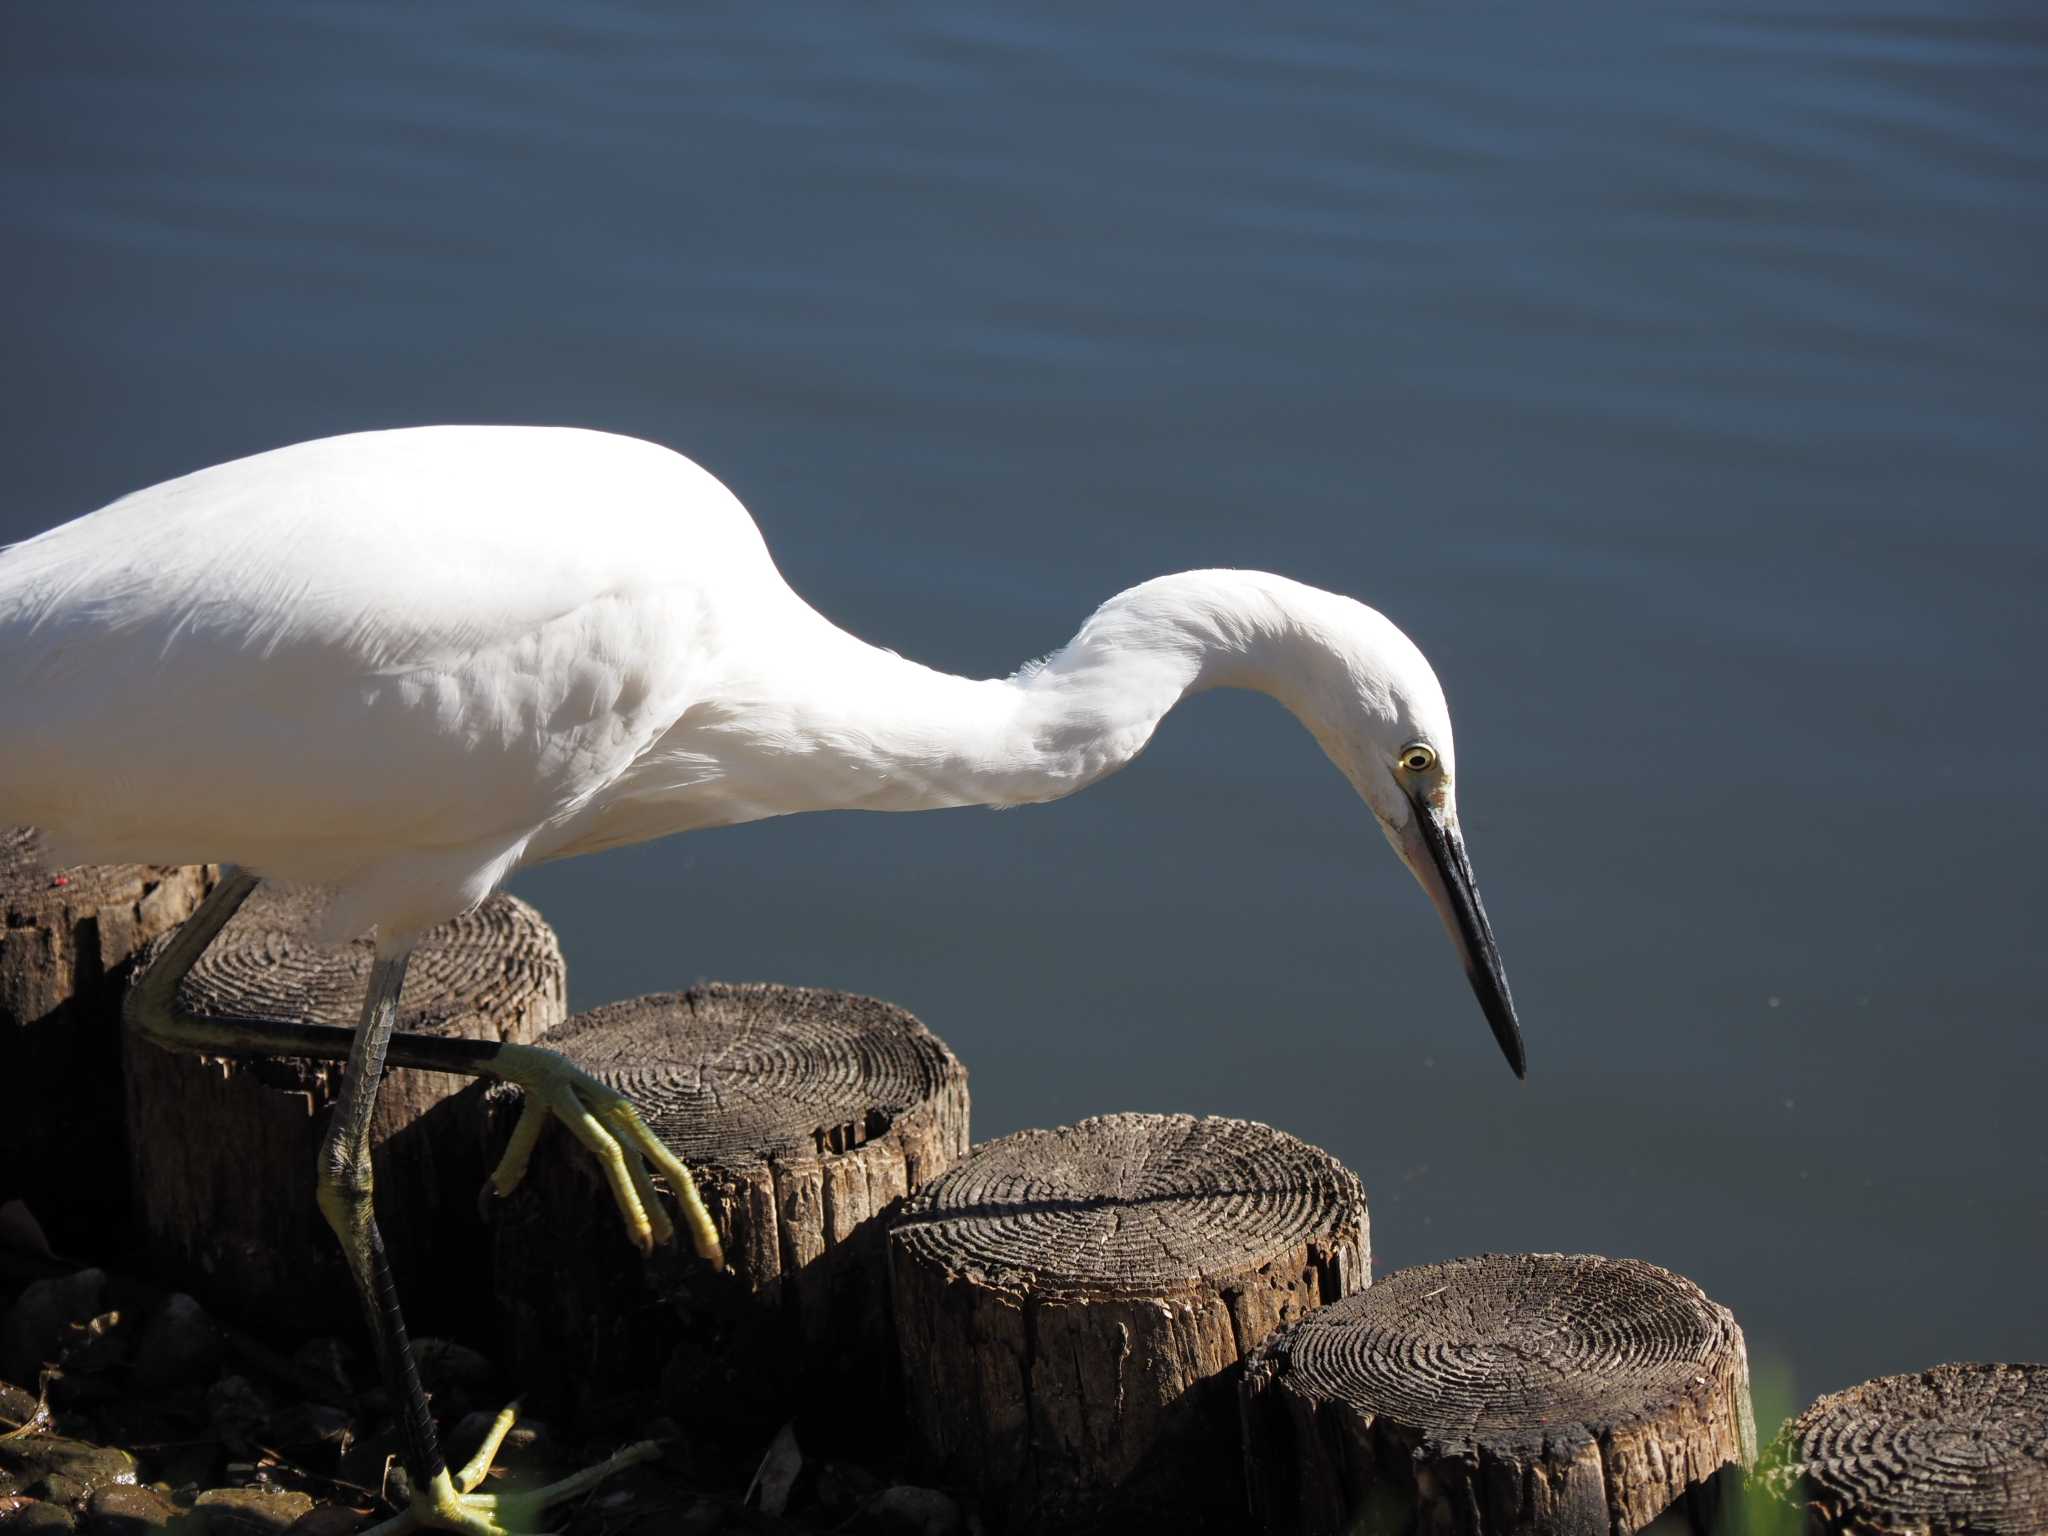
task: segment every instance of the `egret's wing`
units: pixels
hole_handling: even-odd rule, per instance
[[[458,848],[531,829],[581,803],[622,770],[683,706],[720,598],[776,578],[750,519],[713,478],[666,449],[602,434],[548,429],[434,428],[323,440],[220,466],[139,493],[0,554],[0,715],[12,734],[0,777],[0,816],[41,823],[95,857],[241,859],[290,878],[335,879],[369,847]]]

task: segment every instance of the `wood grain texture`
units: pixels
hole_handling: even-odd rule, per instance
[[[2048,1364],[1944,1364],[1920,1373],[1883,1377],[1820,1399],[1783,1429],[1766,1455],[1763,1479],[1772,1490],[1804,1511],[1808,1531],[1852,1536],[2037,1536],[2048,1531]]]
[[[848,1391],[881,1423],[893,1404],[893,1348],[882,1246],[885,1225],[903,1199],[965,1155],[970,1130],[966,1070],[945,1044],[905,1011],[875,999],[807,988],[707,983],[689,991],[632,999],[576,1016],[545,1042],[632,1097],[655,1132],[690,1166],[726,1248],[728,1271],[711,1273],[680,1239],[644,1262],[630,1246],[592,1160],[568,1137],[551,1128],[498,1222],[496,1282],[499,1309],[515,1374],[535,1400],[590,1426],[628,1429],[654,1407],[687,1418],[782,1422],[808,1400],[844,1401]]]
[[[316,1157],[342,1073],[342,1063],[293,1059],[233,1060],[182,1055],[134,1039],[128,1043],[128,1117],[137,1216],[154,1264],[214,1305],[243,1316],[304,1326],[354,1326],[358,1306],[336,1244],[315,1203]],[[474,1206],[493,1159],[480,1084],[458,1075],[393,1068],[385,1074],[373,1123],[375,1206],[414,1328],[429,1333],[474,1320],[478,1297],[488,1293],[488,1239]],[[566,971],[553,932],[531,906],[500,893],[469,914],[427,932],[411,958],[400,1000],[399,1028],[454,1037],[531,1043],[566,1014]],[[314,942],[324,897],[317,890],[264,884],[257,889],[189,973],[179,991],[180,1006],[195,1012],[356,1027],[374,950],[367,939],[335,947]]]
[[[1328,1154],[1268,1127],[1246,1121],[1178,1115],[1113,1115],[993,1141],[910,1202],[890,1241],[898,1331],[912,1422],[937,1475],[978,1490],[984,1514],[997,1529],[1055,1531],[1119,1527],[1236,1530],[1244,1523],[1244,1501],[1231,1375],[1260,1337],[1368,1283],[1367,1207],[1356,1178]]]
[[[143,947],[187,918],[210,887],[214,873],[205,866],[124,865],[53,868],[32,828],[0,827],[0,1199],[24,1198],[60,1248],[79,1253],[105,1253],[111,1233],[125,1225],[129,1204],[121,1087],[120,1005],[131,960]]]
[[[1247,1368],[1241,1389],[1248,1480],[1260,1525],[1269,1533],[1408,1532],[1463,1536],[1508,1532],[1599,1533],[1638,1531],[1697,1488],[1695,1526],[1714,1519],[1720,1469],[1753,1461],[1755,1442],[1745,1349],[1733,1317],[1684,1278],[1639,1261],[1531,1253],[1484,1256],[1400,1271],[1262,1344]]]

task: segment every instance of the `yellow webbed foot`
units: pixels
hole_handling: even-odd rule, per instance
[[[486,1477],[501,1445],[516,1421],[517,1403],[499,1412],[475,1455],[453,1476],[443,1470],[426,1489],[416,1491],[410,1506],[395,1517],[372,1528],[363,1536],[393,1536],[421,1530],[443,1530],[470,1536],[545,1536],[541,1525],[549,1509],[587,1491],[624,1469],[660,1456],[662,1447],[655,1441],[638,1442],[619,1451],[601,1463],[534,1490],[481,1493],[474,1491]]]
[[[523,1178],[532,1152],[550,1113],[562,1121],[598,1161],[635,1245],[644,1253],[673,1237],[673,1227],[657,1195],[650,1171],[661,1173],[678,1195],[696,1253],[715,1267],[723,1268],[722,1244],[687,1166],[649,1130],[629,1100],[555,1052],[532,1046],[506,1045],[493,1058],[489,1071],[525,1090],[522,1112],[487,1189],[499,1196],[509,1195]]]

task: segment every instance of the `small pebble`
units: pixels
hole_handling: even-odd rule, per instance
[[[14,1490],[64,1506],[80,1503],[105,1485],[136,1482],[136,1459],[127,1452],[54,1435],[36,1435],[0,1441],[0,1476],[15,1484]]]
[[[180,1517],[180,1510],[167,1498],[150,1488],[131,1485],[110,1485],[95,1492],[88,1502],[82,1527],[88,1536],[144,1536],[148,1533],[164,1530]]]
[[[9,1536],[29,1536],[32,1532],[42,1536],[60,1536],[76,1529],[76,1520],[69,1510],[52,1503],[20,1497],[0,1498],[0,1531]]]
[[[312,1497],[302,1492],[255,1488],[231,1488],[206,1491],[195,1502],[195,1513],[203,1518],[208,1536],[278,1536],[313,1509]]]

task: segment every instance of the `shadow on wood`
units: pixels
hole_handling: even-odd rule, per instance
[[[1684,1278],[1639,1261],[1540,1254],[1490,1255],[1400,1271],[1259,1346],[1241,1387],[1246,1465],[1254,1512],[1270,1536],[1424,1532],[1439,1536],[1635,1532],[1689,1498],[1682,1528],[1709,1529],[1726,1486],[1720,1469],[1754,1461],[1755,1441],[1745,1348],[1734,1318]]]
[[[355,1327],[360,1312],[337,1243],[315,1204],[316,1159],[344,1064],[294,1059],[231,1060],[184,1055],[132,1039],[127,1046],[127,1096],[136,1214],[156,1270],[228,1313],[296,1328]],[[421,1330],[475,1337],[479,1303],[489,1292],[489,1239],[475,1206],[493,1161],[480,1085],[451,1074],[392,1068],[384,1077],[373,1124],[377,1213],[408,1313]],[[453,1037],[532,1042],[566,1014],[566,973],[554,934],[531,906],[503,894],[425,935],[411,957],[399,1006],[399,1028]],[[195,1012],[356,1027],[374,949],[367,939],[336,947],[313,941],[324,898],[317,891],[264,884],[256,890],[189,973],[179,991],[180,1006]]]
[[[966,1153],[969,1111],[965,1069],[942,1042],[907,1012],[874,999],[806,988],[715,984],[605,1006],[572,1019],[543,1042],[630,1095],[657,1134],[690,1166],[726,1247],[727,1271],[711,1273],[681,1236],[645,1261],[630,1245],[591,1157],[556,1127],[543,1136],[525,1181],[498,1213],[496,1294],[513,1374],[532,1398],[586,1426],[632,1431],[657,1409],[694,1421],[779,1423],[816,1399],[831,1416],[887,1431],[896,1393],[881,1234],[899,1202]]]
[[[975,1489],[993,1527],[1014,1532],[1104,1528],[1241,1530],[1244,1506],[1231,1375],[1245,1352],[1265,1334],[1367,1283],[1369,1256],[1366,1207],[1356,1178],[1326,1153],[1263,1125],[1230,1119],[1119,1114],[993,1141],[909,1203],[890,1241],[897,1321],[912,1423],[939,1476]]]
[[[150,941],[175,929],[194,910],[212,883],[212,870],[203,866],[112,865],[53,869],[32,828],[0,828],[0,1200],[22,1197],[60,1250],[105,1257],[130,1216],[121,1084],[121,1002],[132,958]]]

